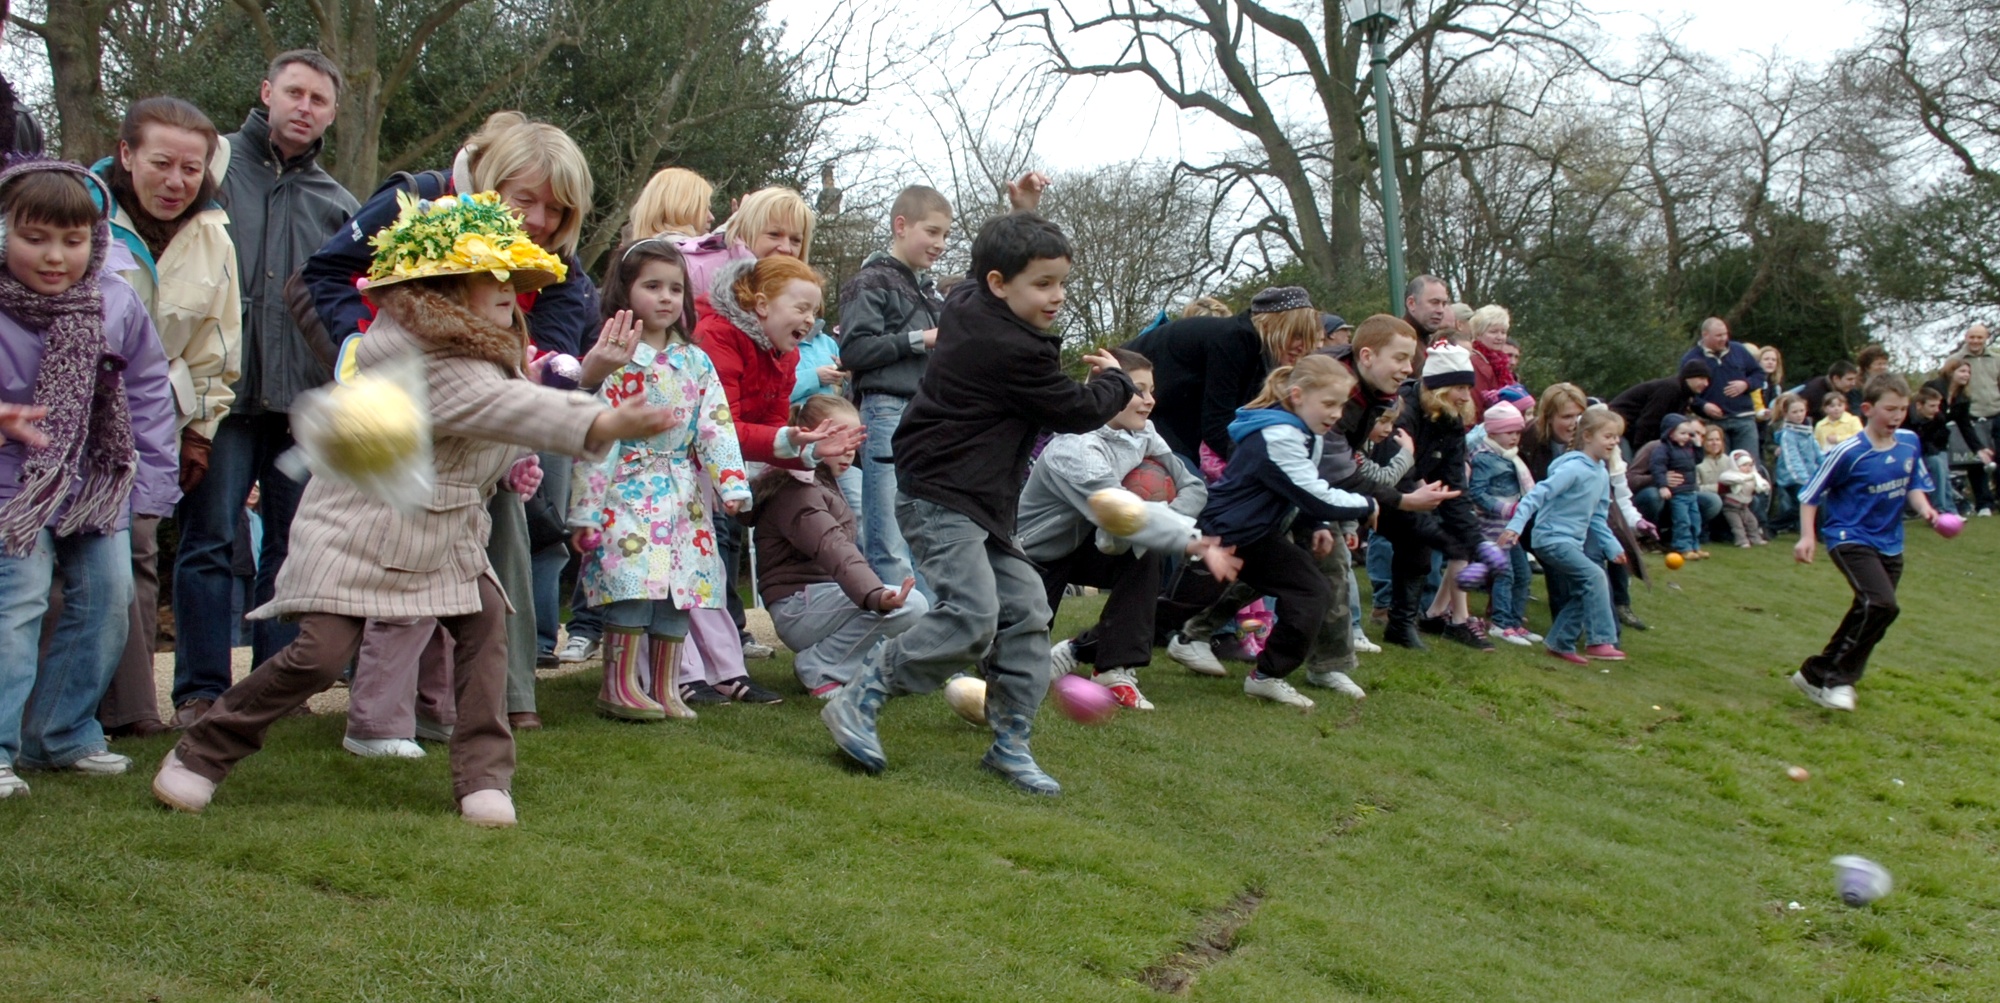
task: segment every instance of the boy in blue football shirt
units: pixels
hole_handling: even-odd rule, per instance
[[[1864,432],[1840,442],[1829,451],[1812,479],[1800,491],[1801,537],[1793,553],[1798,562],[1811,563],[1819,536],[1825,536],[1830,557],[1854,591],[1853,602],[1824,651],[1806,660],[1791,681],[1813,702],[1828,709],[1852,711],[1856,704],[1854,685],[1863,674],[1869,655],[1899,614],[1895,591],[1903,565],[1903,514],[1906,504],[1930,523],[1938,517],[1926,494],[1933,488],[1917,434],[1900,428],[1909,407],[1910,391],[1906,380],[1890,373],[1870,377],[1863,391]]]

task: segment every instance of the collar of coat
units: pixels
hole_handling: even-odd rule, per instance
[[[710,309],[741,331],[754,343],[766,352],[775,351],[757,316],[737,300],[734,286],[744,273],[754,269],[758,261],[746,258],[728,262],[718,270],[710,294]]]
[[[406,283],[383,290],[377,294],[379,309],[399,324],[434,357],[460,357],[493,362],[511,375],[517,373],[524,362],[525,346],[521,334],[480,317],[455,300],[435,290],[423,288],[421,283]]]

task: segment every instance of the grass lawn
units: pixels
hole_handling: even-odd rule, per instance
[[[1903,616],[1878,654],[1851,716],[1811,708],[1784,678],[1829,633],[1849,595],[1828,561],[1797,568],[1779,544],[1664,572],[1636,604],[1655,629],[1626,638],[1633,662],[1570,668],[1523,649],[1366,655],[1357,677],[1372,695],[1359,705],[1326,693],[1308,714],[1244,698],[1238,680],[1203,680],[1160,658],[1141,682],[1160,709],[1089,729],[1045,714],[1034,749],[1067,790],[1053,801],[1018,794],[976,767],[985,742],[934,698],[895,701],[883,717],[890,770],[873,779],[844,768],[782,656],[755,671],[793,696],[777,708],[726,706],[689,723],[625,726],[593,717],[594,671],[543,684],[546,730],[521,737],[516,792],[524,827],[504,833],[469,829],[453,815],[442,749],[420,762],[361,761],[338,749],[341,719],[284,720],[199,818],[156,809],[146,787],[167,740],[120,743],[141,765],[121,779],[32,775],[33,796],[0,803],[0,998],[10,1000],[1149,1000],[1176,983],[1194,1000],[1857,1000],[2000,1000],[2000,695],[1992,684],[2000,525],[1977,519],[1956,542],[1913,528]],[[1868,910],[1848,910],[1834,897],[1828,858],[1844,852],[1874,857],[1895,872],[1897,891]],[[1057,636],[1074,630],[1096,600],[1067,604]]]

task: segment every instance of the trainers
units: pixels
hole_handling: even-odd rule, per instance
[[[1117,669],[1098,673],[1095,678],[1098,683],[1109,689],[1117,703],[1124,708],[1150,711],[1156,708],[1138,689],[1134,672],[1126,669]]]
[[[722,681],[714,685],[713,691],[729,700],[744,703],[768,705],[781,703],[783,699],[780,694],[758,685],[746,675]]]
[[[85,756],[65,766],[68,771],[93,775],[119,775],[128,771],[133,763],[130,757],[107,751],[100,751]]]
[[[1188,639],[1184,634],[1177,632],[1170,637],[1167,647],[1168,656],[1197,674],[1214,677],[1227,677],[1228,671],[1216,657],[1212,645]]]
[[[1851,691],[1847,707],[1839,706],[1832,701],[1830,690],[1813,684],[1800,671],[1794,673],[1790,678],[1795,687],[1813,703],[1825,709],[1853,710]]]
[[[820,716],[840,751],[870,773],[880,773],[886,764],[877,729],[877,717],[889,694],[881,672],[879,648],[863,659],[854,679],[834,692],[823,707]]]
[[[0,799],[5,799],[17,795],[24,796],[30,793],[30,788],[26,781],[20,778],[11,766],[0,766]]]
[[[730,702],[729,697],[703,680],[694,680],[680,685],[679,694],[682,702],[691,705],[723,705]]]
[[[1345,673],[1337,671],[1328,671],[1324,672],[1308,672],[1306,679],[1309,685],[1330,689],[1357,700],[1365,698],[1367,693]]]
[[[1991,517],[1993,513],[1992,508],[1981,508],[1976,513],[1977,517]]]
[[[210,710],[215,701],[207,698],[197,698],[185,702],[178,706],[169,725],[176,730],[183,730],[196,722]]]
[[[1629,605],[1620,605],[1614,607],[1615,618],[1618,623],[1628,628],[1641,631],[1649,630],[1649,626],[1634,613]]]
[[[585,662],[597,656],[599,651],[599,641],[583,636],[571,635],[556,653],[558,663],[571,664]]]
[[[1502,641],[1519,646],[1531,646],[1534,642],[1527,630],[1522,627],[1512,627],[1499,630],[1499,636]]]
[[[743,641],[742,650],[743,656],[747,659],[768,659],[775,656],[775,650],[772,646],[753,640],[747,639]]]
[[[1552,657],[1572,664],[1583,665],[1589,665],[1590,659],[1573,651],[1560,651],[1552,649],[1546,649]]]
[[[559,664],[557,652],[553,650],[538,651],[536,663],[538,667],[549,667]]]
[[[1442,632],[1443,638],[1486,652],[1493,652],[1496,648],[1476,620],[1469,619],[1460,623],[1447,623]]]
[[[406,739],[395,738],[375,739],[361,739],[343,736],[342,747],[354,755],[365,758],[392,758],[415,759],[425,757],[426,753],[416,742]]]
[[[415,730],[416,740],[444,743],[449,742],[455,729],[455,725],[446,725],[421,717],[416,717]]]
[[[175,751],[170,751],[163,760],[150,786],[157,800],[169,807],[187,813],[201,813],[211,800],[216,788],[216,783],[200,775],[183,765]]]
[[[1627,654],[1614,645],[1608,644],[1594,644],[1587,646],[1584,653],[1591,659],[1600,660],[1618,661],[1627,659]]]
[[[462,818],[471,825],[492,828],[504,828],[517,826],[516,812],[509,791],[486,789],[469,793],[459,801]]]
[[[1300,693],[1281,677],[1263,677],[1252,671],[1245,679],[1243,692],[1247,695],[1304,709],[1308,709],[1314,706],[1314,701]]]
[[[1353,634],[1352,646],[1354,651],[1358,653],[1369,654],[1381,653],[1383,649],[1367,637],[1365,633],[1357,630]]]
[[[1071,640],[1066,639],[1053,643],[1050,648],[1051,680],[1077,671],[1078,662]]]
[[[1824,689],[1827,705],[1833,709],[1845,711],[1853,711],[1857,704],[1855,687],[1847,685],[1839,685]]]

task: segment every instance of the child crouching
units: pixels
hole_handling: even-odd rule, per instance
[[[1627,656],[1613,643],[1618,634],[1605,567],[1585,555],[1585,545],[1592,543],[1615,564],[1626,562],[1624,547],[1615,539],[1608,522],[1612,500],[1607,461],[1618,450],[1624,427],[1623,417],[1608,409],[1590,409],[1578,421],[1575,447],[1557,457],[1549,466],[1548,476],[1523,496],[1497,543],[1512,548],[1532,520],[1534,525],[1533,552],[1550,578],[1552,592],[1560,585],[1571,596],[1556,614],[1544,642],[1552,656],[1576,664],[1588,664],[1590,659],[1621,660]],[[1580,640],[1590,642],[1581,655],[1575,651]]]
[[[817,469],[801,471],[770,467],[758,476],[753,486],[756,500],[751,512],[739,520],[754,528],[758,587],[779,638],[796,653],[793,671],[811,695],[825,699],[853,678],[862,660],[884,639],[902,634],[929,610],[923,593],[913,592],[914,578],[905,578],[899,589],[882,583],[856,544],[857,520],[838,482],[855,464],[855,451],[850,446],[839,452],[821,452]],[[805,399],[796,412],[794,425],[807,428],[860,426],[859,414],[851,403],[837,396],[815,394]]]

